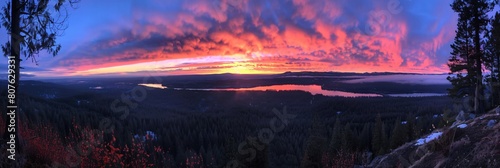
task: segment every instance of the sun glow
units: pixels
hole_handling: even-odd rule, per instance
[[[269,74],[274,72],[265,71],[256,69],[257,65],[255,63],[247,62],[235,62],[233,63],[228,63],[220,65],[221,69],[218,70],[218,73],[223,73],[242,74]]]
[[[225,71],[228,73],[247,73],[258,72],[256,71],[250,71],[252,70],[245,67],[249,66],[253,66],[248,63],[242,63],[250,60],[243,55],[239,54],[228,56],[207,56],[192,58],[172,59],[157,61],[146,62],[124,65],[108,67],[95,68],[80,70],[68,75],[80,75],[87,76],[85,75],[106,74],[117,74],[132,73],[144,71],[164,72],[181,71],[188,71],[191,73],[198,73],[203,74],[203,71],[209,71],[206,73],[212,73],[216,69],[211,68],[205,69],[207,67],[223,67],[220,69],[233,69]]]

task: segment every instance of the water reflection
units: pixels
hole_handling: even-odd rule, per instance
[[[282,85],[261,86],[248,88],[223,88],[225,89],[217,88],[172,88],[175,90],[190,90],[213,91],[304,91],[312,94],[313,95],[318,95],[318,94],[326,96],[331,96],[336,97],[334,96],[345,97],[382,97],[383,95],[379,94],[369,93],[357,93],[322,89],[320,85],[303,85],[286,84]],[[387,94],[384,96],[394,97],[422,97],[441,96],[445,96],[448,94],[442,93],[404,93],[402,94]],[[166,89],[167,87],[160,84],[154,84],[142,83],[137,85],[154,88]],[[96,89],[101,89],[99,88],[93,88]]]
[[[357,93],[338,91],[326,90],[322,89],[320,85],[302,85],[284,84],[286,85],[281,85],[261,86],[249,88],[238,88],[216,89],[210,89],[188,88],[175,88],[173,89],[180,90],[192,90],[215,91],[266,91],[270,90],[277,91],[305,91],[315,95],[319,94],[327,96],[331,96],[352,97],[381,97],[383,96],[379,94],[363,93]]]
[[[156,88],[162,89],[166,89],[168,87],[166,87],[161,84],[155,84],[141,83],[142,84],[138,84],[138,85],[147,87]]]

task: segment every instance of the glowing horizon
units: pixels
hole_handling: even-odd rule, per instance
[[[277,74],[285,72],[313,71],[322,72],[396,72],[419,73],[444,73],[448,71],[446,64],[451,50],[449,46],[453,40],[457,16],[449,6],[452,0],[435,1],[431,0],[418,1],[396,0],[371,1],[367,0],[349,1],[305,0],[250,1],[246,0],[238,1],[225,0],[215,1],[191,0],[186,1],[176,0],[166,3],[147,1],[105,1],[89,0],[80,2],[78,9],[69,11],[71,15],[68,21],[68,30],[58,40],[63,47],[58,56],[53,57],[41,54],[38,60],[40,67],[25,61],[25,72],[39,77],[91,76],[106,75],[115,76],[148,73],[164,75],[211,74],[229,73],[238,74]],[[3,42],[8,39],[4,32],[0,32]]]

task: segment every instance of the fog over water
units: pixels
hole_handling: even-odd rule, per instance
[[[385,75],[367,76],[359,77],[359,79],[356,79],[346,80],[342,82],[349,83],[359,83],[380,82],[393,82],[407,84],[449,84],[449,81],[446,79],[448,75],[441,75]]]

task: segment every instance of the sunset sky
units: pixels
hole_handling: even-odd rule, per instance
[[[25,73],[40,77],[63,76],[128,75],[140,75],[147,73],[162,75],[227,73],[280,73],[288,71],[391,72],[443,73],[447,71],[446,61],[451,50],[450,45],[454,37],[457,17],[449,5],[453,0],[282,0],[131,0],[82,0],[77,9],[69,11],[68,28],[58,40],[63,47],[59,55],[53,57],[42,53],[38,59],[38,67],[29,61],[23,62]],[[3,43],[9,39],[3,28],[0,33],[0,42]],[[0,66],[6,67],[7,59],[2,57]]]

